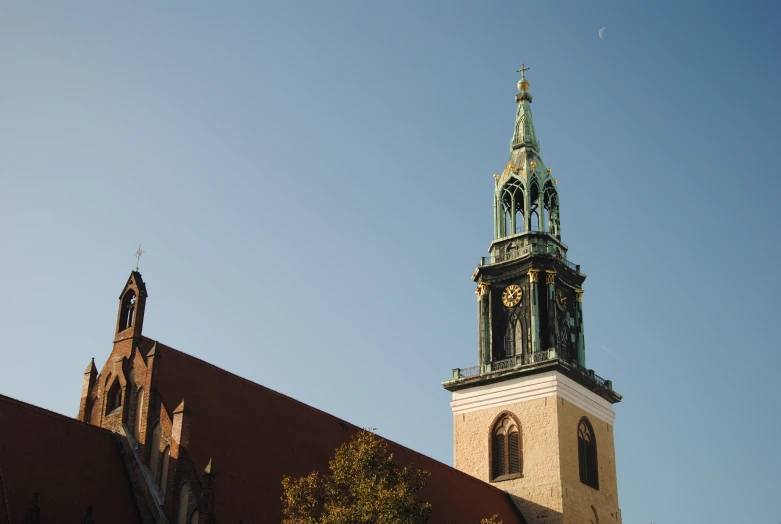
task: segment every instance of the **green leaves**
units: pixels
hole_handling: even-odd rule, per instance
[[[428,472],[407,467],[401,469],[396,465],[385,441],[368,431],[362,431],[338,449],[329,463],[330,474],[321,475],[316,472],[297,479],[283,478],[284,524],[423,524],[429,521],[431,505],[417,498],[418,492],[424,487],[429,476]]]

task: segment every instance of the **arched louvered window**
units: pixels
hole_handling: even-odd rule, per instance
[[[578,438],[578,453],[580,478],[581,482],[595,489],[599,490],[597,455],[597,447],[593,429],[588,419],[584,416],[580,421],[577,434]]]
[[[520,477],[522,469],[522,452],[520,426],[513,416],[506,414],[499,418],[493,428],[491,439],[491,480],[496,481],[506,480]]]

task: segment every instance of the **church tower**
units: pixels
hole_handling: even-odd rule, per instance
[[[510,159],[500,176],[495,174],[494,215],[494,238],[472,277],[477,284],[478,318],[478,366],[453,370],[453,378],[442,385],[453,394],[451,404],[454,417],[454,467],[509,492],[529,522],[570,524],[622,522],[618,502],[613,429],[615,415],[611,406],[622,399],[609,382],[586,366],[582,296],[585,277],[579,266],[567,260],[567,247],[562,241],[560,205],[557,183],[541,158],[531,112],[532,94],[522,65]]]

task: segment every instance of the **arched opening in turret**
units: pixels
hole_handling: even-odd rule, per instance
[[[132,290],[128,290],[128,291],[123,298],[121,307],[119,325],[119,331],[122,331],[131,327],[133,324],[135,314],[136,298],[136,293]]]
[[[530,186],[530,188],[529,231],[540,231],[540,213],[539,204],[540,194],[537,182],[535,180]]]
[[[560,239],[559,205],[558,196],[555,186],[551,181],[545,183],[543,201],[544,209],[543,222],[544,231],[546,231]]]
[[[505,185],[502,191],[501,202],[502,216],[500,236],[507,236],[525,231],[524,230],[524,210],[525,194],[523,185],[517,179],[513,179]]]

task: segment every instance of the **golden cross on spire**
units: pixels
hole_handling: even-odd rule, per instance
[[[522,63],[522,67],[518,70],[515,71],[517,72],[521,72],[522,74],[522,79],[525,79],[525,71],[530,69],[529,67],[525,67],[525,63]]]
[[[145,252],[141,247],[141,243],[139,243],[139,246],[137,251],[133,254],[137,259],[137,264],[135,270],[137,273],[139,269],[140,258]]]

